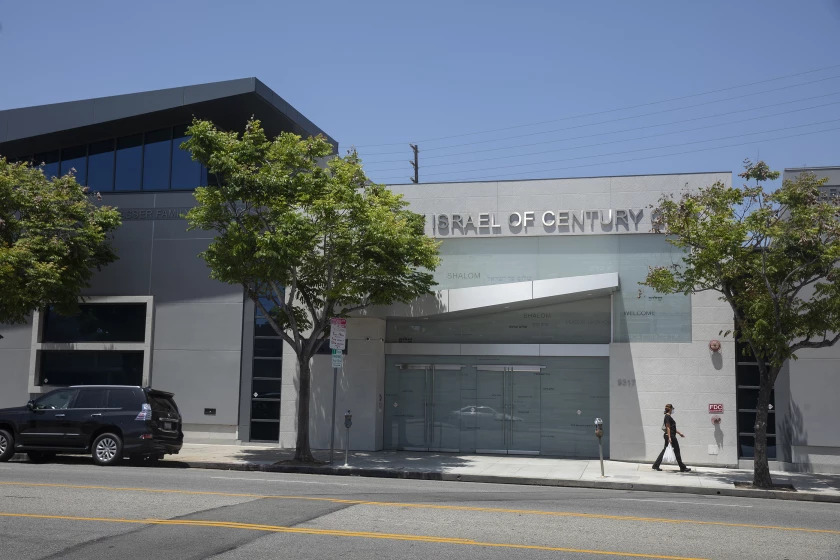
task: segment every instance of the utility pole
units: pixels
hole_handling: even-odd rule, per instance
[[[418,146],[415,144],[409,144],[413,151],[414,159],[410,163],[414,170],[414,177],[411,179],[413,183],[417,184],[419,180]]]

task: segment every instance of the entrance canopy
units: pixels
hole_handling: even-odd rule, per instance
[[[449,317],[465,316],[490,313],[496,311],[533,308],[538,306],[606,296],[618,290],[619,286],[618,272],[601,274],[481,286],[444,290],[419,298],[409,304],[398,304],[387,307],[382,311],[388,318],[409,317],[427,317],[445,315]]]

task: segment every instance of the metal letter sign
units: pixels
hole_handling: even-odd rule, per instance
[[[345,348],[346,338],[346,319],[342,318],[332,318],[331,321],[330,344],[331,349],[343,350]]]

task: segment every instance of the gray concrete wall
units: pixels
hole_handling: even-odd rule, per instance
[[[239,411],[240,365],[243,294],[241,287],[224,284],[209,278],[210,271],[197,254],[205,249],[212,237],[208,232],[187,232],[185,219],[153,219],[193,205],[193,193],[165,193],[129,194],[107,193],[102,203],[119,207],[124,214],[123,226],[114,235],[114,244],[119,260],[95,274],[91,286],[82,293],[86,296],[152,296],[154,313],[151,356],[151,386],[174,393],[183,417],[187,441],[235,441]],[[26,386],[30,361],[31,326],[3,329],[4,340],[0,340],[0,369],[4,386],[0,393],[0,407],[25,403],[28,397]],[[204,408],[216,408],[216,416],[204,415]]]
[[[707,465],[737,465],[735,347],[732,339],[723,339],[719,332],[733,327],[725,320],[732,316],[727,304],[719,301],[712,292],[692,296],[692,341],[688,343],[667,344],[635,343],[610,344],[610,401],[611,459],[653,462],[663,447],[661,426],[666,402],[675,406],[674,418],[680,431],[687,437],[679,439],[683,459],[686,464]],[[725,405],[720,424],[712,424],[707,405],[712,403]],[[710,352],[709,343],[712,339],[720,340],[722,347],[718,353]],[[631,380],[629,384],[620,380]]]
[[[338,372],[336,391],[336,421],[334,429],[335,449],[343,449],[345,444],[344,414],[348,409],[352,411],[353,417],[350,439],[351,450],[378,450],[382,448],[382,409],[384,394],[384,381],[385,363],[384,356],[385,320],[373,318],[355,318],[348,320],[347,329],[348,352],[345,356],[344,365]],[[312,398],[310,404],[310,444],[313,449],[328,449],[330,444],[330,423],[332,407],[333,373],[330,356],[320,355],[314,358],[311,365],[312,381]],[[297,430],[298,383],[299,379],[296,356],[288,349],[284,354],[280,447],[294,447]]]

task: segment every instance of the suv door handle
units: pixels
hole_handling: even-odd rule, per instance
[[[54,415],[57,417],[64,417],[67,415],[63,413],[59,414]]]
[[[91,417],[99,416],[103,415],[100,413],[93,413],[92,412]]]

